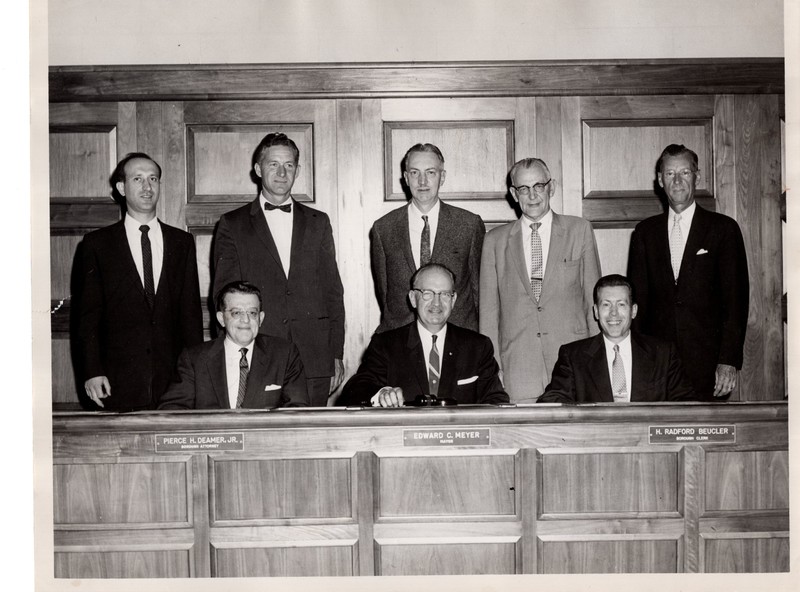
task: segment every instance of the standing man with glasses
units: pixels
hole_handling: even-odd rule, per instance
[[[414,273],[407,296],[416,315],[416,320],[399,328],[374,335],[365,353],[357,373],[347,382],[336,404],[343,405],[398,407],[421,396],[455,399],[457,403],[501,404],[509,401],[500,381],[491,343],[485,336],[448,322],[459,296],[454,289],[455,283],[452,272],[442,264],[431,263],[422,267]]]
[[[271,133],[264,137],[254,153],[253,169],[260,182],[260,194],[254,201],[222,216],[217,227],[214,242],[214,294],[230,282],[242,279],[259,287],[265,304],[265,317],[259,332],[280,337],[295,344],[300,353],[308,383],[307,388],[312,406],[326,406],[329,394],[337,389],[344,376],[343,356],[345,315],[342,285],[337,265],[331,225],[327,214],[292,200],[291,191],[300,168],[299,151],[295,143],[283,133]]]
[[[304,406],[309,405],[303,368],[297,348],[286,340],[257,333],[265,317],[259,289],[250,283],[239,281],[224,286],[216,299],[216,319],[224,331],[217,339],[183,350],[178,361],[178,377],[161,399],[158,409],[255,409]]]
[[[376,293],[381,311],[381,320],[376,332],[382,332],[405,325],[415,318],[406,295],[410,278],[419,267],[431,262],[440,263],[452,270],[456,278],[456,289],[459,295],[458,301],[452,312],[451,323],[477,331],[478,325],[480,257],[485,231],[484,224],[480,217],[466,210],[442,202],[439,198],[439,191],[445,181],[444,157],[437,146],[428,143],[415,145],[409,149],[402,161],[404,182],[412,196],[408,204],[387,214],[376,221],[371,230],[371,261]]]
[[[666,147],[659,158],[656,167],[658,184],[667,196],[668,212],[644,220],[637,225],[631,239],[628,274],[638,296],[639,313],[634,323],[634,329],[674,342],[689,379],[702,400],[710,401],[729,395],[736,385],[737,371],[742,368],[744,343],[749,310],[749,277],[743,238],[738,224],[732,218],[700,208],[695,201],[695,190],[700,174],[697,155],[685,146],[672,144]]]
[[[596,334],[598,330],[593,318],[593,288],[600,275],[600,265],[591,224],[582,218],[553,213],[549,205],[556,183],[544,161],[536,158],[526,158],[514,164],[509,173],[511,195],[521,208],[522,215],[518,220],[492,230],[487,234],[483,248],[481,271],[480,332],[490,337],[499,360],[503,382],[512,402],[534,402],[548,384],[561,345]]]
[[[159,221],[156,215],[161,185],[161,167],[146,153],[130,153],[119,162],[111,177],[114,195],[124,211],[123,219],[112,225],[87,234],[80,245],[77,257],[77,283],[75,295],[77,315],[77,356],[86,394],[100,408],[107,411],[132,411],[154,409],[170,382],[178,356],[183,348],[203,341],[202,320],[194,239],[191,234]]]

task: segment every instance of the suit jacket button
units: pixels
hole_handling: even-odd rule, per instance
[[[538,308],[537,306],[537,309],[540,313],[543,309],[540,305]]]
[[[537,332],[537,337],[541,337],[541,333]]]
[[[287,324],[288,323],[288,319],[283,319],[282,322],[283,324]]]

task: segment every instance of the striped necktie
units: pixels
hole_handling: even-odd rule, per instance
[[[237,397],[236,408],[241,408],[245,397],[246,391],[249,368],[246,356],[249,348],[240,348],[241,356],[239,366],[240,370],[239,375],[238,396]]]
[[[429,370],[428,374],[429,382],[429,394],[436,396],[438,392],[440,373],[440,356],[436,345],[437,335],[432,335],[432,347],[429,356]]]

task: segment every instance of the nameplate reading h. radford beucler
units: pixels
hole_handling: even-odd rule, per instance
[[[665,443],[689,443],[693,442],[704,443],[735,443],[735,425],[686,425],[682,426],[649,426],[649,440],[650,444]]]
[[[211,450],[218,451],[227,450],[242,451],[244,444],[244,434],[240,432],[236,433],[224,433],[215,432],[211,433],[190,433],[160,434],[156,435],[155,452],[198,451],[207,451]]]
[[[490,445],[490,428],[479,428],[457,429],[448,428],[450,429],[409,429],[403,430],[403,438],[404,446],[486,446]]]

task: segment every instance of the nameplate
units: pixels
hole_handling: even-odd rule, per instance
[[[403,430],[403,438],[404,446],[486,446],[490,445],[491,428],[471,428],[469,429],[449,429],[445,430],[435,429],[409,429]]]
[[[649,440],[650,444],[667,443],[689,443],[693,442],[712,443],[735,443],[735,425],[686,425],[682,426],[649,426]]]
[[[240,432],[232,433],[208,432],[210,433],[192,433],[160,434],[156,435],[155,452],[193,451],[207,451],[211,450],[218,451],[228,450],[241,451],[244,447],[244,434]]]

